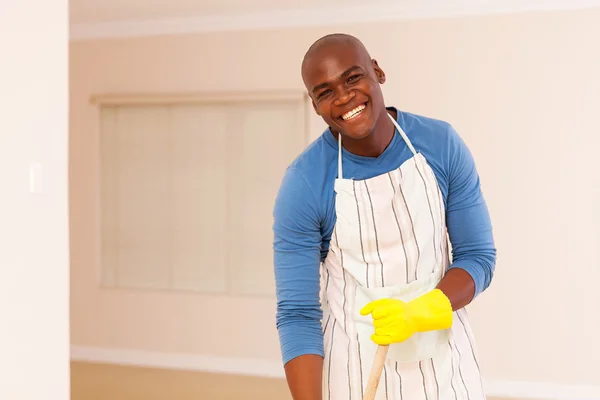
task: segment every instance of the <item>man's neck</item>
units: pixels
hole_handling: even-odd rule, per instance
[[[356,155],[366,157],[378,157],[387,149],[393,138],[395,131],[395,126],[388,116],[382,113],[377,122],[374,130],[372,134],[363,139],[343,138],[343,145],[346,150]],[[386,109],[386,113],[389,113],[392,117],[397,118],[396,111]]]

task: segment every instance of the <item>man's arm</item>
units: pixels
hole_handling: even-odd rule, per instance
[[[274,212],[274,263],[277,294],[277,314],[276,318],[282,354],[288,383],[292,396],[296,400],[321,400],[323,349],[323,342],[321,321],[322,315],[319,296],[320,284],[320,270],[321,230],[317,199],[301,175],[290,167],[286,172],[275,203]]]
[[[305,354],[294,359],[285,364],[285,371],[288,384],[293,400],[322,400],[322,377],[323,357],[318,355],[310,354]]]
[[[444,293],[450,302],[453,311],[456,311],[468,305],[475,298],[475,284],[471,275],[463,269],[455,268],[449,270],[436,287]]]
[[[453,261],[448,271],[437,287],[447,296],[455,311],[468,305],[474,298],[488,287],[492,279],[496,260],[496,251],[489,212],[481,190],[479,177],[472,154],[464,142],[451,126],[448,137],[448,156],[445,167],[448,174],[448,189],[446,217],[449,236],[453,252]]]

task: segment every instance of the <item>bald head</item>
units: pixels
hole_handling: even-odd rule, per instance
[[[305,65],[308,60],[315,55],[323,51],[327,51],[333,47],[340,47],[353,48],[354,50],[362,52],[366,57],[370,58],[369,54],[364,45],[358,38],[348,34],[338,33],[329,34],[318,39],[311,45],[305,54],[302,65]]]
[[[354,53],[357,59],[364,63],[370,63],[371,58],[364,44],[357,38],[351,35],[342,33],[333,33],[322,37],[315,41],[309,48],[305,54],[302,63],[301,71],[303,79],[305,80],[305,76],[309,69],[314,66],[314,60],[318,61],[323,59],[325,55],[330,55],[334,53]]]

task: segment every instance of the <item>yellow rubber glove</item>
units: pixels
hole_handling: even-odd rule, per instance
[[[386,345],[405,341],[417,332],[447,329],[451,327],[453,314],[451,303],[442,291],[437,288],[409,302],[393,299],[380,299],[369,303],[359,311],[364,316],[371,314],[374,320],[375,333],[371,337],[376,344]]]

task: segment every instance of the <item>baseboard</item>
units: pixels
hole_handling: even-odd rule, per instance
[[[71,360],[78,361],[92,362],[146,367],[219,373],[228,374],[246,375],[275,378],[281,378],[285,377],[282,363],[261,359],[224,357],[219,357],[199,355],[155,352],[126,349],[103,348],[82,346],[71,346]]]
[[[222,357],[154,352],[138,350],[91,347],[85,346],[71,346],[71,360],[78,361],[168,369],[186,370],[276,378],[284,378],[284,372],[281,362],[261,359]],[[553,400],[600,400],[600,386],[584,386],[566,385],[547,382],[526,382],[486,379],[485,384],[488,396],[523,400],[528,399]]]

